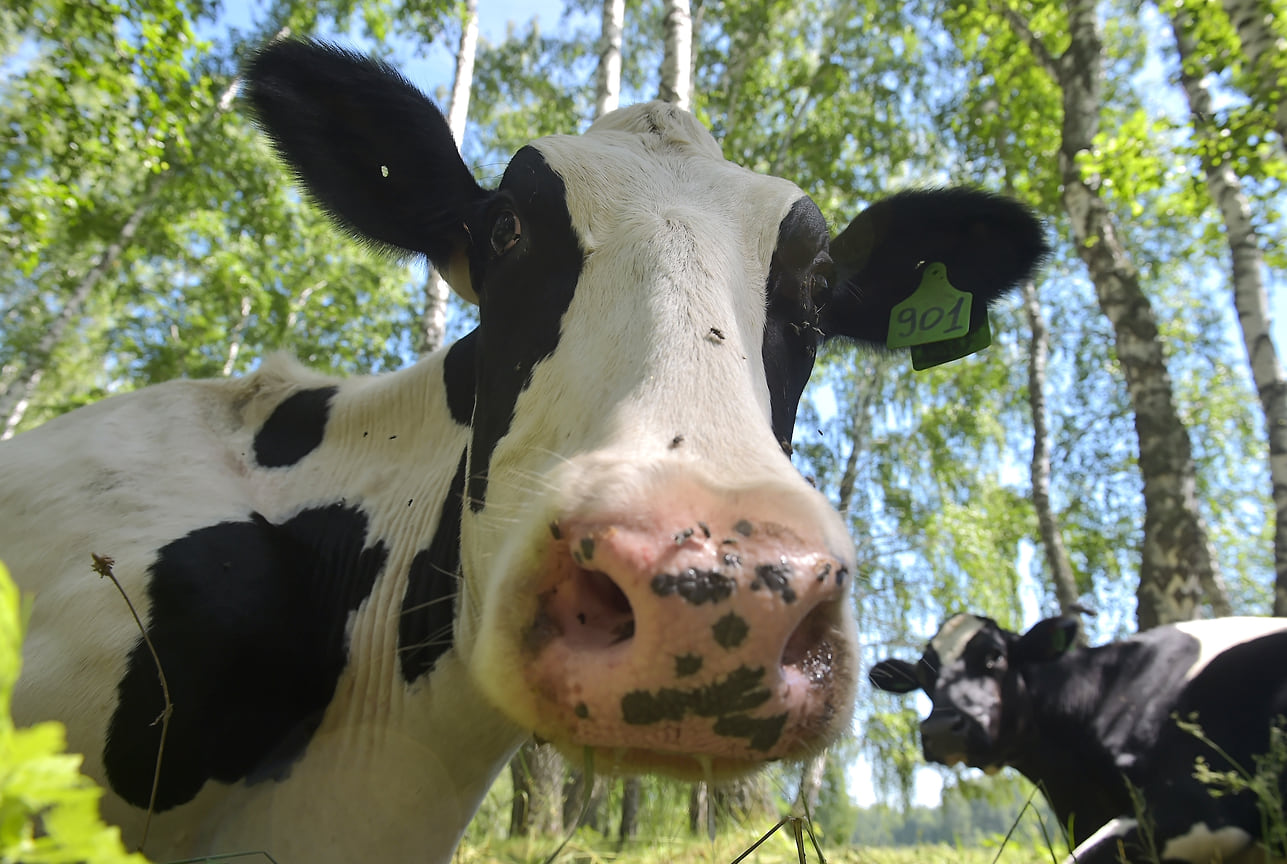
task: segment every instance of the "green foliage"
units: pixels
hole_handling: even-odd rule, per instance
[[[30,864],[69,864],[80,861],[89,864],[146,864],[146,858],[124,850],[117,828],[103,825],[96,808],[102,792],[93,782],[79,773],[80,755],[64,754],[65,736],[61,723],[48,722],[25,728],[16,728],[11,717],[11,696],[20,671],[25,616],[19,594],[6,569],[0,563],[0,861]]]
[[[251,369],[265,352],[283,347],[327,371],[377,370],[404,365],[417,318],[408,271],[395,262],[374,256],[344,237],[301,194],[232,98],[234,73],[245,43],[218,44],[196,38],[218,9],[195,0],[138,0],[90,5],[43,0],[28,14],[11,19],[24,49],[0,93],[0,327],[0,391],[35,374],[39,381],[20,429],[112,392],[178,376],[226,375]],[[273,8],[290,20],[305,4],[279,4]],[[309,21],[325,20],[327,7],[313,5]],[[389,7],[372,2],[344,7],[353,10]]]
[[[1279,715],[1269,728],[1267,752],[1253,755],[1254,766],[1245,766],[1239,763],[1204,733],[1196,715],[1186,720],[1177,719],[1177,725],[1213,750],[1219,760],[1229,767],[1217,771],[1206,756],[1199,756],[1194,767],[1194,777],[1208,787],[1212,796],[1247,794],[1253,796],[1261,821],[1261,838],[1272,858],[1287,858],[1287,804],[1284,800],[1282,788],[1284,775],[1287,771],[1287,720]]]

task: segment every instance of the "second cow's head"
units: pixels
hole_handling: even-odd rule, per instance
[[[799,757],[826,743],[849,723],[856,671],[847,586],[854,562],[852,542],[834,508],[794,470],[787,455],[796,409],[820,343],[834,337],[884,344],[893,306],[916,289],[926,263],[943,263],[954,287],[974,295],[973,324],[982,320],[987,303],[1027,276],[1046,250],[1040,227],[1023,207],[993,196],[958,189],[907,193],[878,202],[833,238],[818,207],[795,184],[726,162],[715,140],[690,114],[659,102],[611,112],[582,135],[543,137],[515,153],[496,189],[481,188],[462,161],[440,111],[386,65],[325,45],[283,42],[261,51],[248,69],[249,97],[262,124],[317,201],[352,232],[381,246],[425,255],[463,298],[478,305],[480,326],[448,351],[445,373],[454,416],[471,434],[462,476],[461,574],[455,645],[493,701],[516,722],[571,751],[597,747],[600,767],[659,770],[690,776],[734,774],[768,759]]]
[[[932,711],[920,724],[923,750],[926,760],[948,765],[963,763],[992,772],[1015,761],[1030,742],[1032,710],[1026,677],[1034,669],[1061,658],[1075,644],[1079,628],[1077,619],[1068,616],[1043,619],[1022,635],[1003,629],[992,619],[961,612],[948,618],[925,648],[921,658],[914,663],[891,657],[874,664],[868,678],[876,688],[899,694],[923,690],[932,702]]]

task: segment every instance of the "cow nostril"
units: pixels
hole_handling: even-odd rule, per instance
[[[820,603],[811,610],[798,625],[786,642],[781,659],[782,668],[795,668],[812,683],[822,683],[832,675],[833,651],[831,641],[825,637],[831,628],[830,603]]]
[[[577,648],[592,649],[608,647],[628,640],[634,636],[635,624],[633,609],[626,595],[612,578],[603,572],[578,568],[575,575],[560,585],[554,595],[549,598],[544,611],[555,621],[565,642]]]

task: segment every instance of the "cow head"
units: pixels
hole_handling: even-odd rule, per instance
[[[1041,620],[1022,636],[1003,629],[992,619],[961,613],[948,618],[929,643],[917,664],[893,658],[880,661],[869,672],[869,681],[879,689],[902,694],[922,689],[932,700],[932,711],[920,725],[925,759],[947,765],[960,762],[992,772],[1009,763],[1025,729],[1029,715],[1027,690],[1024,681],[1024,667],[1056,660],[1074,644],[1079,623],[1074,618],[1062,617]]]
[[[788,454],[796,408],[821,340],[837,336],[883,344],[892,307],[916,288],[924,262],[943,262],[957,288],[975,295],[973,320],[981,320],[987,303],[1027,276],[1046,250],[1040,227],[1022,206],[993,196],[961,190],[905,193],[874,205],[833,240],[818,207],[789,181],[754,174],[724,160],[714,139],[688,113],[658,102],[609,113],[582,135],[545,137],[516,152],[495,190],[479,187],[463,163],[439,111],[391,68],[347,51],[314,43],[278,42],[258,53],[247,70],[248,94],[259,120],[316,200],[350,231],[381,246],[425,255],[461,296],[479,306],[479,328],[448,351],[445,366],[451,410],[472,436],[461,470],[460,589],[454,646],[490,699],[516,723],[574,753],[593,747],[600,770],[660,770],[691,777],[733,775],[770,759],[806,756],[847,727],[856,679],[853,631],[846,593],[855,555],[841,518],[791,466]]]

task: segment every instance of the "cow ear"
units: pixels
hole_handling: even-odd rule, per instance
[[[922,686],[916,675],[916,668],[914,664],[899,659],[889,658],[876,663],[869,672],[869,680],[876,688],[890,692],[899,693],[906,693],[921,689]]]
[[[1019,663],[1046,662],[1056,659],[1072,648],[1076,642],[1079,629],[1079,620],[1068,615],[1040,620],[1031,629],[1021,636],[1010,651],[1012,662]]]
[[[373,245],[398,252],[424,253],[462,296],[477,303],[467,277],[465,215],[487,196],[461,159],[446,121],[436,106],[391,66],[342,48],[313,41],[278,40],[266,46],[251,58],[244,69],[244,91],[257,121],[313,198],[341,227]]]
[[[1041,224],[1023,204],[974,189],[952,188],[903,192],[877,202],[863,212],[830,243],[830,254],[836,268],[829,299],[818,304],[820,328],[827,337],[842,336],[883,346],[888,338],[892,310],[919,287],[925,264],[943,263],[948,281],[955,289],[972,294],[970,330],[982,323],[987,305],[1028,279],[1049,251]]]

